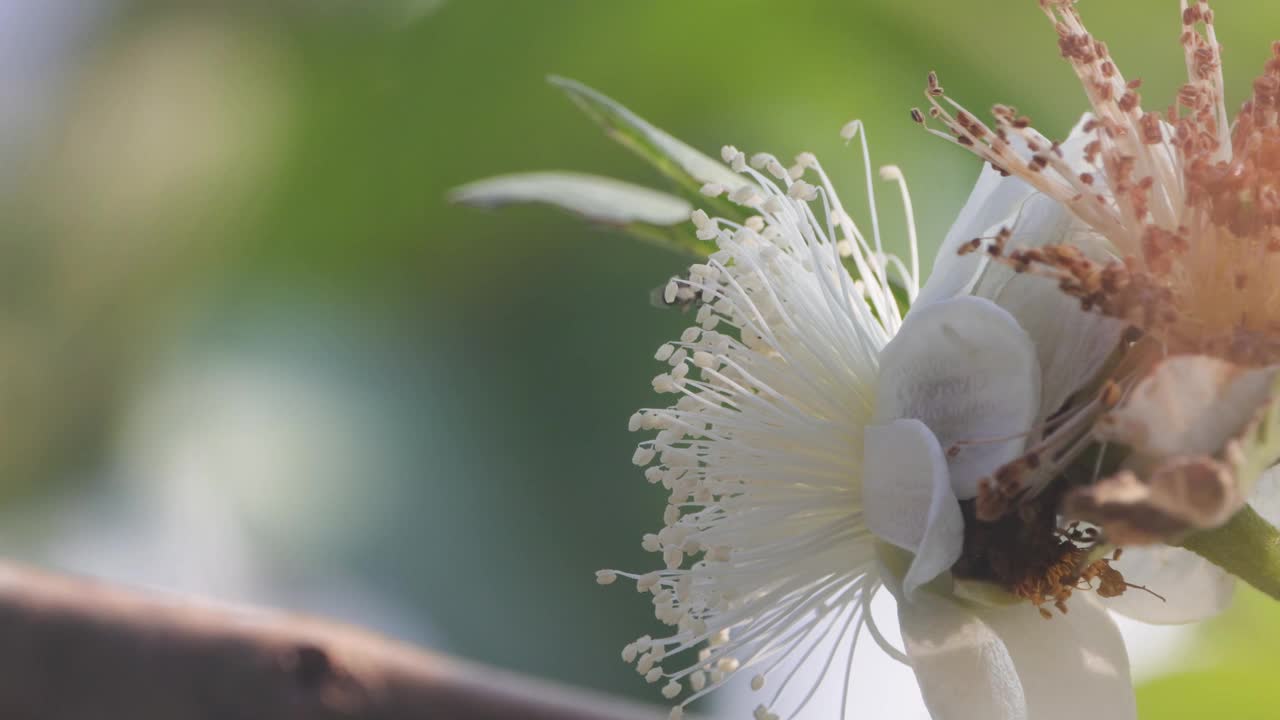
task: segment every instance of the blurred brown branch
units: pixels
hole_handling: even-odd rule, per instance
[[[0,718],[74,720],[127,718],[131,720],[397,719],[652,720],[665,717],[665,712],[474,665],[402,645],[369,632],[331,622],[256,609],[199,603],[119,588],[96,581],[58,576],[11,564],[0,564]]]

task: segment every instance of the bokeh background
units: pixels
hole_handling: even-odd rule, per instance
[[[949,92],[976,110],[1007,101],[1061,135],[1083,109],[1083,98],[1034,0],[876,0],[780,3],[757,0],[610,2],[580,0],[289,0],[210,3],[0,0],[0,551],[13,558],[168,591],[328,614],[471,659],[578,685],[657,702],[657,693],[616,657],[622,644],[655,627],[644,595],[593,584],[595,568],[649,566],[638,539],[657,524],[664,501],[628,462],[634,442],[625,425],[632,410],[652,403],[653,350],[688,319],[650,306],[647,295],[686,263],[683,258],[540,207],[484,213],[446,203],[448,189],[483,176],[519,170],[574,169],[660,185],[659,176],[605,137],[543,78],[551,72],[579,79],[619,99],[659,126],[714,155],[723,142],[783,155],[816,151],[848,198],[865,197],[858,156],[837,135],[847,119],[867,123],[874,162],[900,164],[910,182],[927,259],[976,178],[977,162],[909,123],[928,69],[938,69]],[[1229,614],[1193,630],[1131,629],[1143,718],[1273,718],[1280,610],[1244,591]],[[1081,3],[1087,19],[1155,106],[1171,98],[1183,71],[1174,0]],[[1232,105],[1239,103],[1280,32],[1280,4],[1239,0],[1218,8]],[[858,667],[868,717],[916,717],[921,711],[907,671],[872,661]],[[885,238],[900,247],[903,226],[893,187],[880,187]]]

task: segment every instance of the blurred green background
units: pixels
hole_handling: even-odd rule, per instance
[[[871,135],[873,163],[901,165],[911,186],[926,259],[967,195],[979,164],[908,121],[929,69],[938,69],[949,93],[979,112],[998,100],[1016,105],[1048,132],[1063,134],[1083,109],[1083,98],[1034,0],[865,2],[474,0],[312,0],[205,3],[0,0],[0,334],[0,398],[6,419],[0,442],[1,550],[14,557],[146,586],[335,615],[449,652],[549,678],[655,701],[658,695],[616,657],[621,645],[655,626],[644,597],[592,583],[595,568],[649,566],[638,539],[657,524],[664,501],[630,464],[629,413],[651,403],[652,350],[682,329],[688,318],[650,307],[647,296],[686,260],[540,207],[487,213],[446,204],[449,188],[490,174],[539,169],[581,170],[657,185],[661,178],[604,136],[543,79],[551,72],[576,78],[611,95],[669,132],[712,154],[725,142],[786,157],[807,149],[818,154],[847,199],[865,197],[859,157],[837,135],[846,120],[862,118]],[[1280,638],[1280,610],[1245,595],[1230,614],[1193,632],[1158,635],[1139,698],[1144,718],[1275,718],[1272,649]],[[1086,18],[1155,107],[1170,99],[1183,74],[1176,1],[1082,2]],[[1232,106],[1239,104],[1280,30],[1280,5],[1260,0],[1218,8]],[[879,187],[886,239],[901,248],[902,213],[891,185]]]

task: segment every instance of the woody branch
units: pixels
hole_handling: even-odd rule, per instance
[[[258,609],[206,604],[119,588],[100,582],[54,575],[8,563],[0,566],[0,717],[81,720],[92,718],[129,718],[133,720],[233,720],[267,718],[298,720],[353,718],[384,720],[435,718],[458,720],[518,718],[525,720],[654,720],[666,714],[649,708],[490,669],[402,645],[369,632],[336,623]]]

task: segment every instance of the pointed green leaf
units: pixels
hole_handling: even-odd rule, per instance
[[[615,227],[639,238],[679,252],[703,256],[715,250],[714,244],[697,239],[689,220],[692,206],[682,198],[641,186],[601,176],[564,172],[532,172],[498,176],[469,183],[452,191],[449,197],[452,202],[483,208],[496,208],[514,204],[543,204],[559,208],[591,221]]]
[[[688,191],[696,192],[704,183],[715,183],[732,190],[746,184],[746,180],[723,164],[705,155],[649,123],[621,104],[591,88],[576,81],[552,75],[548,81],[563,90],[579,107],[606,130],[610,136],[649,162]]]
[[[495,208],[512,204],[537,203],[559,207],[596,222],[620,226],[635,222],[665,226],[688,222],[692,208],[688,202],[672,195],[610,178],[585,174],[562,172],[532,172],[497,176],[473,182],[457,188],[450,193],[450,201],[473,206]]]

